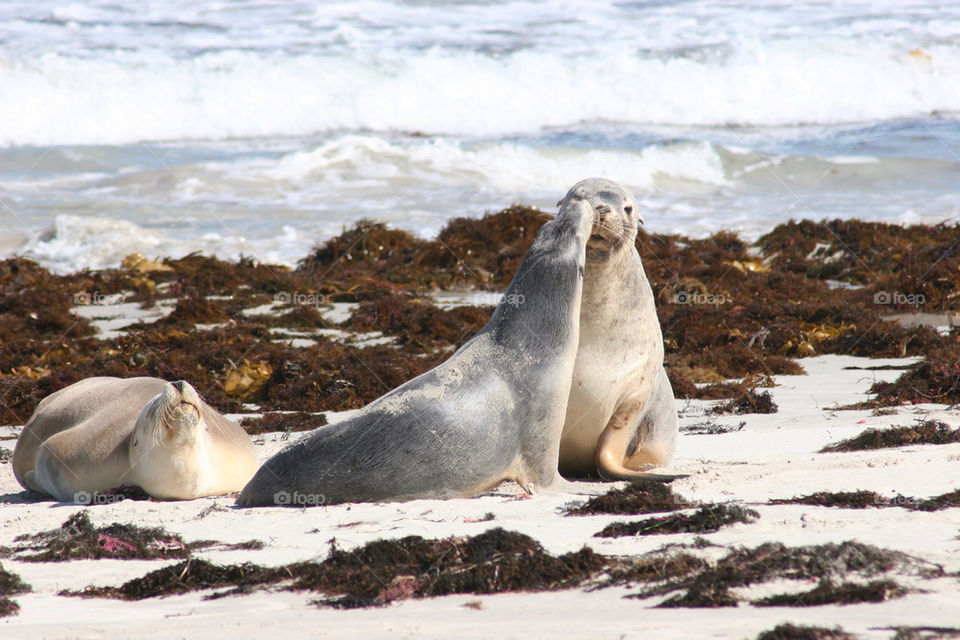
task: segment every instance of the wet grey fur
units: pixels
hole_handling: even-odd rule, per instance
[[[510,478],[532,491],[560,479],[557,470],[560,438],[579,335],[579,313],[586,243],[592,225],[592,209],[585,201],[573,199],[562,208],[557,217],[543,226],[489,322],[445,363],[415,378],[368,405],[357,416],[316,431],[270,458],[243,490],[237,501],[239,506],[321,504],[358,501],[385,501],[466,496],[482,492]]]

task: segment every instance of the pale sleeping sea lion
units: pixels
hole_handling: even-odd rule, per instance
[[[654,297],[635,244],[640,216],[632,194],[618,183],[600,178],[589,178],[574,185],[560,204],[572,199],[591,201],[596,217],[588,244],[580,317],[580,336],[561,443],[559,469],[566,476],[600,475],[605,478],[645,477],[666,480],[678,477],[649,473],[647,469],[668,463],[674,454],[678,432],[678,418],[672,389],[663,364],[664,351],[662,335],[654,303]]]
[[[82,501],[84,496],[122,486],[137,486],[156,499],[185,499],[226,494],[240,490],[256,471],[257,463],[252,443],[244,430],[205,403],[189,383],[143,377],[128,379],[97,377],[83,380],[54,393],[41,401],[19,436],[13,455],[14,474],[23,487],[65,501]]]
[[[544,224],[488,323],[443,364],[413,379],[366,406],[356,417],[319,429],[267,460],[236,501],[239,506],[276,505],[309,505],[355,501],[380,501],[473,496],[511,479],[530,492],[561,482],[557,469],[560,439],[579,335],[580,302],[586,246],[593,223],[593,207],[584,200],[569,197],[555,219]]]

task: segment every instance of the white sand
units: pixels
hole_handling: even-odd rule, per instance
[[[751,638],[783,621],[834,626],[871,638],[890,638],[890,626],[960,626],[960,583],[954,578],[919,582],[897,576],[902,583],[928,590],[882,604],[796,608],[655,609],[660,599],[624,599],[626,588],[529,594],[467,595],[408,601],[381,608],[348,611],[321,609],[308,603],[316,594],[266,591],[205,602],[196,594],[129,602],[61,597],[57,590],[116,584],[162,566],[163,562],[106,560],[40,564],[3,560],[2,564],[32,585],[35,592],[13,598],[22,606],[18,615],[0,619],[0,638],[79,637],[271,637],[279,635],[470,638],[582,637],[587,638]],[[865,411],[833,410],[837,406],[862,400],[872,381],[895,379],[901,371],[844,370],[846,366],[868,367],[908,362],[826,356],[801,360],[809,376],[780,376],[772,393],[780,409],[776,414],[720,417],[717,424],[746,424],[741,430],[717,435],[681,435],[676,461],[668,471],[692,474],[672,484],[675,491],[694,501],[743,501],[762,514],[753,524],[727,527],[705,537],[716,544],[754,546],[771,540],[796,545],[855,540],[910,553],[943,565],[950,571],[960,571],[960,508],[928,513],[897,509],[854,510],[793,505],[767,506],[765,501],[824,490],[873,490],[888,495],[931,497],[960,487],[960,445],[923,445],[871,452],[818,454],[824,444],[855,435],[866,428],[905,425],[930,416],[960,426],[960,412],[936,405],[899,408],[895,415],[876,417]],[[164,503],[128,501],[88,508],[95,524],[122,522],[164,527],[188,540],[213,539],[228,543],[260,538],[265,544],[263,551],[210,551],[198,555],[219,563],[278,564],[325,557],[331,539],[348,549],[380,537],[393,538],[414,534],[432,538],[479,533],[494,526],[533,535],[551,553],[574,551],[586,544],[603,554],[639,554],[673,542],[690,542],[692,534],[603,539],[591,536],[618,516],[564,517],[561,509],[609,488],[609,483],[576,483],[570,492],[519,499],[513,486],[476,499],[308,508],[234,509],[229,498]],[[16,536],[55,528],[83,507],[49,502],[26,502],[8,464],[0,466],[0,545],[11,545]],[[682,426],[705,422],[705,402],[682,402]],[[285,444],[273,433],[256,445],[264,459]],[[0,428],[0,446],[11,450],[18,428]],[[742,592],[754,596],[777,592],[783,585],[761,585]],[[781,590],[810,588],[814,585],[792,584]],[[490,511],[493,521],[477,521]],[[221,507],[200,518],[213,504]]]

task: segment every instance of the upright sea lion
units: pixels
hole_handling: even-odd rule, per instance
[[[580,302],[587,240],[593,225],[593,206],[584,199],[568,198],[555,219],[544,224],[488,323],[443,364],[413,379],[366,406],[358,415],[331,426],[323,427],[269,459],[241,492],[237,505],[308,505],[354,501],[379,501],[472,496],[512,479],[531,492],[559,481],[557,466],[561,433],[579,335]]]
[[[94,493],[125,485],[138,486],[153,497],[163,499],[186,499],[230,493],[241,489],[258,468],[253,446],[244,430],[202,401],[191,385],[184,381],[172,382],[146,377],[128,379],[98,377],[85,379],[58,391],[42,400],[21,432],[12,457],[15,476],[23,487],[66,501],[82,501]]]
[[[607,478],[649,477],[669,480],[675,477],[649,473],[644,470],[667,463],[674,453],[678,431],[678,420],[672,388],[663,365],[664,347],[653,294],[635,245],[638,226],[642,221],[632,194],[620,184],[602,178],[590,178],[574,184],[560,205],[572,199],[593,201],[596,217],[588,244],[580,317],[580,337],[561,442],[559,468],[563,475],[579,476],[596,475]]]

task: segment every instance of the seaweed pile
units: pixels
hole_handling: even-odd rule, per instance
[[[602,494],[591,498],[582,504],[567,510],[567,515],[579,516],[590,515],[631,515],[669,512],[688,508],[695,505],[670,489],[669,485],[658,481],[646,479],[632,480],[625,488],[614,488]]]
[[[791,623],[783,623],[770,630],[759,633],[756,640],[856,640],[857,636],[846,632],[840,627],[831,628],[802,625],[795,625]]]
[[[14,550],[17,560],[29,562],[53,562],[80,559],[116,558],[121,559],[158,559],[185,558],[190,555],[190,549],[178,535],[170,534],[159,528],[144,528],[133,525],[116,523],[103,527],[95,527],[85,509],[68,518],[58,529],[32,534],[21,535],[14,541],[20,543]]]
[[[429,296],[438,289],[504,290],[548,215],[530,208],[513,207],[478,219],[453,219],[432,241],[364,220],[314,249],[294,270],[243,259],[234,264],[195,254],[154,264],[136,256],[115,269],[56,276],[23,257],[0,262],[0,424],[23,424],[43,396],[93,374],[188,379],[208,402],[229,413],[254,403],[263,411],[319,412],[357,408],[444,360],[487,321],[493,307],[439,308]],[[756,388],[772,384],[771,375],[802,373],[802,357],[840,352],[863,356],[924,356],[895,382],[875,384],[869,406],[916,402],[960,403],[960,330],[945,336],[928,327],[903,327],[889,316],[921,308],[930,314],[960,310],[960,226],[904,226],[852,221],[802,222],[779,225],[752,247],[726,231],[700,239],[640,232],[636,243],[655,294],[665,342],[668,372],[677,397],[732,398],[732,412],[770,411],[774,408]],[[165,300],[174,310],[160,321],[134,323],[117,338],[101,339],[76,309],[120,300],[150,308]],[[344,330],[383,333],[392,343],[369,346],[334,340],[331,335]],[[357,303],[345,322],[325,320],[324,312],[337,302]],[[311,331],[309,346],[295,346],[283,339],[283,330]]]
[[[856,509],[894,507],[899,507],[921,511],[936,511],[960,506],[960,489],[924,499],[901,495],[885,496],[872,491],[861,490],[850,492],[818,492],[813,494],[785,499],[772,499],[768,504],[798,504]]]
[[[617,537],[685,533],[712,533],[723,527],[738,523],[749,524],[759,518],[759,514],[754,510],[735,504],[717,504],[702,507],[691,514],[678,514],[662,517],[650,518],[633,522],[613,522],[597,533],[595,537]]]
[[[546,553],[538,543],[527,536],[497,528],[472,537],[431,540],[410,536],[397,540],[375,540],[354,551],[344,551],[334,544],[327,559],[322,562],[304,562],[268,569],[251,563],[222,566],[202,560],[192,559],[154,571],[116,587],[91,587],[79,592],[63,593],[88,597],[105,597],[133,600],[214,588],[231,587],[227,591],[215,593],[212,597],[242,593],[256,587],[284,583],[288,590],[321,592],[326,597],[317,604],[341,608],[376,606],[402,599],[460,593],[494,593],[508,591],[541,591],[576,587],[602,571],[609,561],[588,549],[556,556]]]
[[[263,545],[258,541],[249,541],[236,544],[225,544],[209,540],[186,543],[179,535],[170,533],[159,527],[143,527],[122,523],[115,523],[100,527],[95,526],[85,509],[69,517],[59,528],[34,534],[20,535],[15,540],[16,546],[7,550],[7,554],[22,562],[59,562],[81,559],[116,559],[161,560],[190,558],[194,550],[214,548],[229,549],[260,549]]]
[[[626,597],[642,599],[665,596],[659,607],[732,607],[743,599],[730,589],[781,580],[816,581],[814,589],[753,600],[755,606],[812,606],[881,601],[900,597],[910,591],[890,577],[891,573],[930,579],[944,577],[943,568],[901,553],[854,542],[795,547],[770,542],[755,548],[733,548],[714,563],[682,550],[667,548],[634,557],[604,557],[585,547],[576,552],[552,556],[529,536],[496,528],[472,537],[428,540],[415,535],[395,540],[376,540],[350,552],[332,544],[329,556],[322,562],[301,562],[275,568],[252,564],[220,565],[193,558],[148,573],[116,587],[91,587],[62,595],[133,600],[218,588],[205,598],[217,598],[267,587],[319,593],[318,605],[340,608],[379,606],[402,600],[453,594],[484,594],[525,591],[546,591],[579,587],[602,588],[617,585],[640,585],[640,590]]]
[[[827,604],[849,604],[859,602],[874,602],[900,597],[909,591],[890,578],[872,579],[893,572],[930,579],[946,576],[943,567],[917,559],[901,552],[888,550],[853,541],[847,541],[840,544],[832,543],[799,547],[787,547],[779,543],[766,543],[754,548],[733,548],[715,563],[667,580],[661,584],[647,587],[630,597],[645,598],[657,595],[676,593],[660,603],[658,607],[721,607],[736,606],[741,599],[730,589],[781,580],[818,581],[813,591],[780,594],[752,602],[758,606],[808,606],[808,602],[815,602],[813,606]],[[852,582],[849,577],[868,578],[869,582]]]
[[[18,575],[11,572],[6,569],[0,563],[0,618],[16,614],[19,610],[19,606],[16,601],[12,600],[10,596],[15,596],[31,591],[31,587],[22,580]]]
[[[917,421],[913,426],[900,426],[884,429],[867,429],[855,437],[826,446],[820,451],[823,453],[860,451],[923,444],[948,444],[960,442],[960,428],[955,429],[941,421],[929,419]]]

